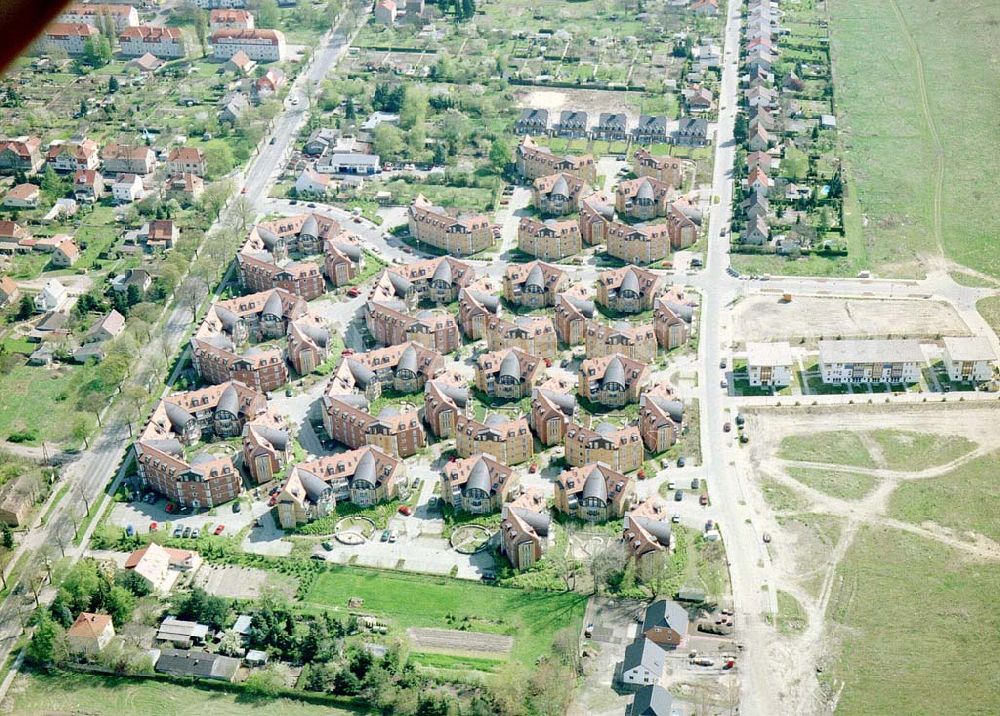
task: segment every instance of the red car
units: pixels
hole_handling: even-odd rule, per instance
[[[699,499],[699,503],[703,506],[707,506],[708,504],[708,496],[704,494],[702,494]]]
[[[398,508],[399,513],[405,516],[409,516],[412,514],[412,510],[408,505],[403,505]]]
[[[346,356],[353,355],[354,351],[353,350],[349,348],[345,348],[341,353],[342,356]]]
[[[221,524],[215,528],[214,533],[215,536],[221,535],[224,530],[225,525]]]
[[[168,503],[165,507],[165,511],[168,513],[172,513],[175,511],[175,507],[173,503]]]
[[[356,287],[352,287],[347,291],[347,295],[351,297],[357,297],[361,294],[360,293],[359,289]]]
[[[276,504],[277,498],[276,496],[272,496],[268,502],[269,506],[273,506]]]
[[[552,366],[552,360],[548,358],[543,359],[547,368],[551,368]]]
[[[149,526],[149,531],[152,532],[156,532],[158,529],[158,524],[156,521],[152,521]]]
[[[532,474],[536,473],[538,469],[538,465],[536,463],[532,463],[529,467],[529,468],[528,472]]]

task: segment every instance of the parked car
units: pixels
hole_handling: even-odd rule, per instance
[[[178,538],[182,536],[183,532],[183,527],[181,526],[176,526],[173,532],[173,536],[174,538]]]
[[[200,535],[200,528],[195,528],[192,530],[191,537],[193,539],[197,539]]]
[[[699,478],[696,477],[691,479],[691,488],[692,490],[696,490],[700,489],[701,484]]]
[[[684,467],[686,463],[685,458],[682,456],[677,459],[677,466],[678,468],[682,468]]]
[[[743,426],[745,422],[745,418],[741,414],[737,414],[735,418],[735,422],[737,426]]]
[[[765,532],[762,536],[764,543],[770,543],[771,541],[771,537],[769,533]]]
[[[585,627],[584,634],[585,638],[590,638],[593,636],[594,624],[589,624]]]
[[[405,516],[409,516],[412,515],[412,510],[410,506],[406,505],[401,505],[398,509],[399,513]]]
[[[705,528],[704,528],[706,532],[711,531],[714,527],[714,523],[712,519],[708,519],[705,524]]]
[[[182,533],[182,537],[184,538],[188,538],[190,537],[192,532],[191,527],[187,526],[189,527],[185,527]]]
[[[681,515],[674,513],[671,517],[671,522],[675,524],[680,523],[681,519]]]
[[[233,513],[240,513],[242,508],[241,502],[237,501],[235,501],[232,508]]]
[[[674,496],[674,500],[679,502],[683,500],[683,491],[679,490],[676,490]]]
[[[726,422],[725,424],[724,422],[723,428],[724,432],[730,432],[732,427],[730,422]]]
[[[347,290],[347,295],[351,297],[357,297],[361,294],[360,293],[359,289],[356,287],[352,287]]]
[[[225,528],[225,524],[219,524],[215,529],[213,533],[213,534],[217,536],[222,534]]]
[[[709,501],[707,496],[706,494],[702,494],[699,499],[699,502],[701,506],[707,506]]]
[[[528,472],[531,474],[537,473],[538,467],[537,463],[531,463],[529,467]]]
[[[127,524],[126,527],[126,534],[130,537],[135,536],[136,532],[135,527],[131,524]]]
[[[394,531],[390,531],[388,539],[389,543],[393,543],[397,541],[397,533]]]
[[[152,521],[149,526],[149,530],[150,532],[154,532],[158,531],[158,524],[156,521]]]
[[[165,507],[165,511],[168,513],[172,513],[175,511],[175,507],[173,503],[168,503]]]
[[[332,543],[328,541],[325,541],[321,543],[321,545],[324,549],[328,551],[332,551],[333,547]]]
[[[719,365],[720,369],[725,369],[727,366],[727,360],[724,356],[720,361]]]
[[[720,382],[720,386],[723,390],[728,388],[728,383],[727,379],[723,378]]]
[[[390,530],[386,529],[381,533],[380,541],[385,542],[389,542]]]

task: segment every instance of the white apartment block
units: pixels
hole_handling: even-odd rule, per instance
[[[286,52],[285,39],[283,33],[277,30],[269,29],[255,29],[251,30],[231,29],[225,29],[214,32],[211,36],[211,42],[213,49],[213,56],[220,60],[227,60],[242,49],[250,59],[260,62],[280,61],[284,59]]]
[[[944,363],[950,380],[956,382],[985,382],[992,379],[996,360],[996,355],[990,341],[984,337],[944,337]]]
[[[750,386],[775,386],[782,387],[792,384],[792,369],[794,362],[790,344],[786,342],[747,342],[747,368]]]
[[[42,41],[42,47],[48,51],[57,48],[64,50],[68,55],[76,55],[83,54],[86,42],[89,38],[95,40],[99,37],[99,33],[95,27],[85,24],[53,23],[46,28]]]
[[[832,340],[819,342],[819,362],[822,381],[827,384],[870,383],[878,382],[911,384],[919,382],[921,367],[926,361],[918,341],[903,339],[884,340],[872,339],[868,340]]]
[[[88,24],[96,27],[100,16],[109,16],[114,23],[116,31],[120,32],[127,27],[134,27],[139,25],[139,16],[136,8],[130,5],[90,4],[75,4],[60,16],[60,22],[78,24]]]
[[[186,43],[180,28],[144,25],[142,26],[125,28],[119,36],[119,42],[122,55],[126,57],[140,57],[147,53],[161,59],[183,58],[187,53]]]

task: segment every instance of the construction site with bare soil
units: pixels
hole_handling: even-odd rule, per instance
[[[758,561],[765,587],[776,592],[777,612],[751,616],[750,623],[775,629],[765,657],[770,683],[754,684],[776,695],[784,713],[925,713],[926,702],[947,703],[953,713],[998,713],[1000,701],[993,674],[970,654],[1000,627],[995,598],[1000,586],[1000,488],[994,476],[1000,460],[1000,408],[993,404],[933,403],[912,406],[846,405],[841,408],[796,407],[752,410],[743,413],[752,439],[735,460],[750,508],[756,513],[767,555]]]

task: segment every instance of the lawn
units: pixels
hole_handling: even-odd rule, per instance
[[[1000,631],[1000,612],[996,607],[996,595],[1000,590],[1000,565],[968,561],[946,547],[914,535],[887,528],[862,527],[840,565],[827,614],[839,638],[840,649],[821,679],[834,689],[844,683],[836,713],[846,716],[877,714],[994,714],[1000,712],[1000,693],[989,655],[983,649]]]
[[[887,468],[907,471],[920,470],[950,462],[975,449],[976,444],[966,438],[958,436],[947,436],[929,432],[924,433],[890,430],[878,430],[868,434],[879,446]]]
[[[805,485],[828,495],[845,499],[860,499],[869,493],[876,484],[877,479],[868,475],[844,471],[839,471],[811,468],[800,468],[794,467],[787,470],[790,477]]]
[[[942,476],[928,479],[914,480],[902,483],[892,495],[889,504],[889,513],[896,518],[917,524],[929,521],[960,532],[969,530],[985,535],[995,540],[1000,540],[1000,513],[996,510],[1000,500],[1000,484],[996,479],[996,470],[1000,454],[994,453],[969,462]]]
[[[845,466],[875,468],[876,464],[858,434],[847,431],[837,431],[788,436],[783,439],[779,451],[779,457],[789,460],[828,463]]]
[[[285,716],[339,716],[358,712],[283,698],[255,700],[243,696],[214,689],[149,680],[138,680],[78,674],[61,674],[45,675],[32,673],[18,678],[3,705],[4,713],[24,716],[48,713],[115,715],[127,713],[163,716],[200,716],[208,712],[215,716],[247,716],[279,713]]]
[[[837,112],[850,184],[856,188],[865,222],[850,223],[847,230],[861,233],[872,269],[887,275],[923,275],[921,256],[938,253],[940,243],[949,258],[983,272],[1000,276],[1000,256],[993,242],[1000,225],[988,187],[1000,184],[993,118],[997,101],[995,74],[986,69],[996,65],[995,7],[987,3],[943,0],[931,3],[912,0],[846,0],[830,4]]]
[[[808,625],[808,621],[805,613],[800,604],[795,597],[784,591],[779,590],[776,595],[778,610],[775,620],[775,625],[779,633],[786,635],[795,635],[805,630]]]
[[[515,636],[512,658],[532,666],[538,657],[549,653],[555,633],[565,627],[580,629],[587,597],[576,593],[536,592],[490,586],[455,579],[350,568],[335,568],[321,574],[312,585],[303,602],[306,607],[346,609],[349,598],[359,597],[364,600],[363,611],[383,617],[399,628],[418,627],[457,628]]]
[[[92,415],[76,411],[76,390],[92,378],[96,369],[93,365],[62,366],[50,370],[21,364],[0,378],[0,393],[4,398],[0,403],[0,439],[5,439],[13,433],[22,432],[34,435],[34,439],[24,440],[27,445],[39,445],[42,439],[49,443],[62,443],[70,438],[77,416],[93,419]]]
[[[762,496],[771,509],[777,512],[795,512],[805,509],[808,503],[791,488],[770,478],[762,478],[760,485]]]

